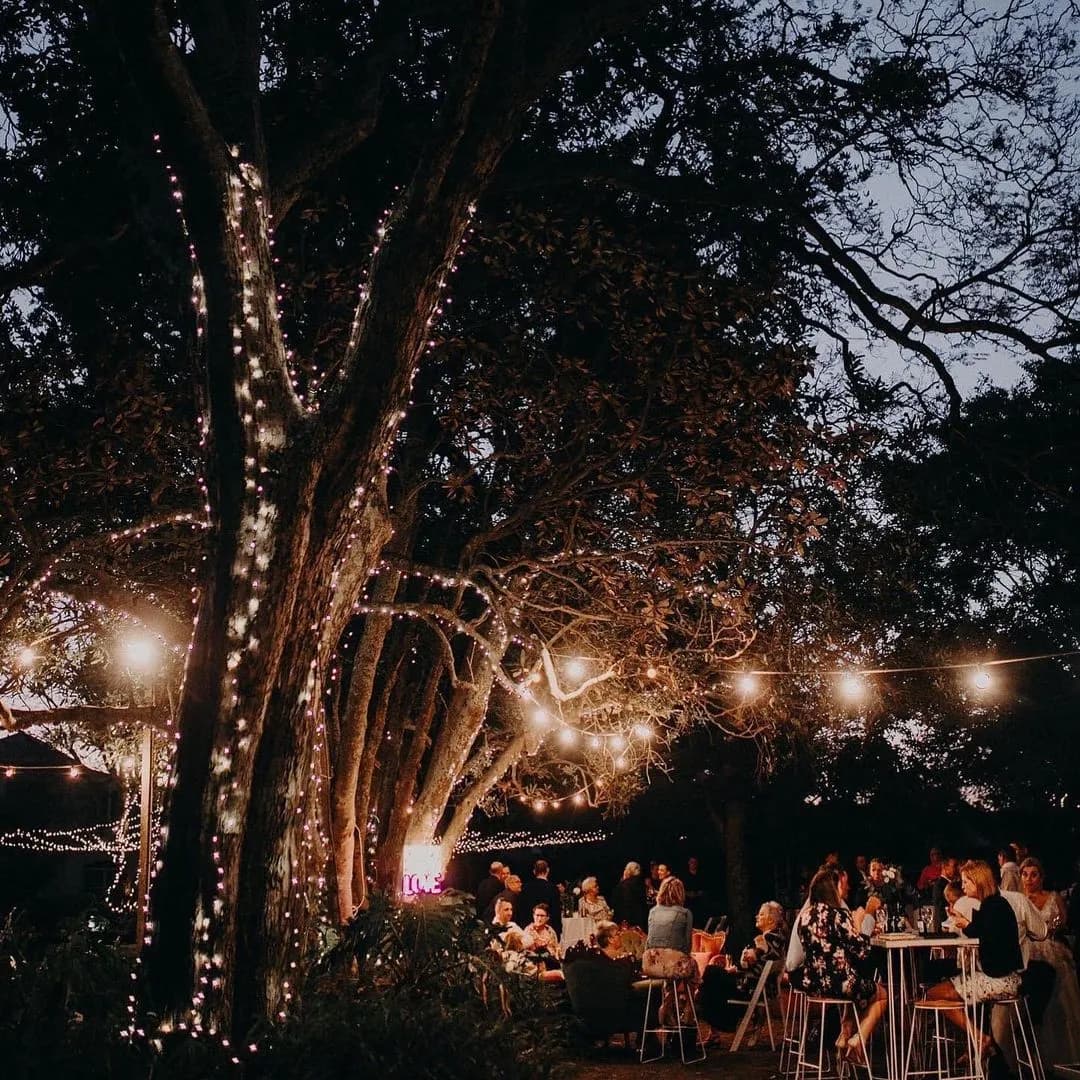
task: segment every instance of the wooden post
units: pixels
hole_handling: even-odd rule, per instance
[[[141,951],[146,936],[147,904],[151,850],[151,826],[153,799],[153,728],[148,724],[143,728],[141,742],[140,813],[139,854],[136,893],[136,951]]]

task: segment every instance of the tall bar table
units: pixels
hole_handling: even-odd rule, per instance
[[[945,935],[925,937],[913,932],[875,934],[871,939],[871,944],[883,950],[886,956],[886,989],[888,997],[886,1020],[888,1034],[886,1059],[888,1080],[905,1080],[907,1039],[912,1021],[911,1013],[915,995],[914,979],[909,987],[908,976],[913,970],[917,950],[939,947],[958,949],[959,968],[965,984],[974,968],[978,945],[978,938]],[[968,1033],[969,1053],[979,1076],[983,1076],[979,1042],[974,1031],[978,1008],[965,992],[963,1007],[968,1017]]]

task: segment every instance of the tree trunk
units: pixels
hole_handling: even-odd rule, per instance
[[[406,844],[433,843],[451,797],[455,783],[460,776],[485,719],[492,689],[495,681],[494,664],[498,663],[502,656],[489,656],[477,642],[471,642],[461,670],[471,676],[471,681],[461,681],[453,693],[426,769],[424,782],[414,804],[406,836]]]
[[[400,768],[396,773],[390,818],[379,847],[378,866],[378,877],[384,888],[396,889],[400,881],[403,851],[422,762],[430,746],[429,734],[436,716],[438,691],[446,667],[439,656],[429,673],[420,697],[407,752]]]
[[[357,788],[368,727],[369,709],[379,661],[393,617],[375,610],[367,617],[354,660],[351,680],[340,727],[338,750],[335,756],[332,789],[333,838],[333,862],[337,884],[338,920],[344,922],[351,918],[356,907],[364,903],[364,896],[353,892],[354,861],[358,853],[362,864],[366,818],[357,819]],[[377,605],[394,601],[401,573],[389,571],[380,575],[373,591],[372,604]],[[358,830],[360,834],[360,852],[355,851]],[[359,881],[365,880],[362,865]]]

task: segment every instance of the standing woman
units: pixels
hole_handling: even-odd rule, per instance
[[[578,906],[578,915],[582,917],[591,918],[597,921],[610,921],[612,917],[611,909],[604,898],[600,895],[598,881],[594,875],[584,878],[581,884],[581,895]]]
[[[981,860],[969,860],[961,866],[961,883],[964,895],[981,903],[968,919],[954,909],[953,924],[967,936],[979,939],[979,969],[969,975],[967,985],[968,997],[976,1003],[1017,995],[1021,988],[1021,973],[1024,963],[1019,944],[1018,923],[1012,907],[998,891],[994,874],[989,865]],[[962,976],[958,975],[927,990],[927,1000],[957,1001],[957,1007],[944,1015],[957,1027],[968,1030],[967,1016],[961,1005],[965,989]],[[990,1035],[979,1032],[981,1051],[984,1056],[992,1051],[993,1044]]]
[[[1026,896],[1043,916],[1050,934],[1044,941],[1034,940],[1029,941],[1030,959],[1044,961],[1052,966],[1056,977],[1039,1026],[1039,1044],[1043,1059],[1049,1064],[1061,1064],[1080,1060],[1080,989],[1078,985],[1073,954],[1062,938],[1066,920],[1066,909],[1060,895],[1045,888],[1043,867],[1039,859],[1028,857],[1020,865],[1021,885]]]
[[[645,881],[642,875],[640,864],[632,861],[627,863],[621,880],[615,888],[613,898],[615,923],[644,930],[647,922],[648,908]]]
[[[877,897],[870,897],[865,908],[849,911],[845,902],[848,886],[847,874],[842,869],[826,866],[815,875],[811,882],[808,901],[798,916],[797,929],[805,956],[802,971],[802,988],[808,995],[845,998],[854,1002],[862,1015],[857,1031],[848,1021],[836,1042],[836,1047],[850,1059],[864,1065],[868,1059],[867,1041],[885,1011],[887,1002],[884,988],[877,983],[870,969],[870,932],[873,928],[873,916],[881,903]]]

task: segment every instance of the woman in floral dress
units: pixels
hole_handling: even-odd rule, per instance
[[[837,1042],[837,1048],[850,1059],[865,1063],[867,1040],[885,1012],[886,998],[884,988],[877,983],[870,970],[870,940],[867,932],[873,928],[873,915],[881,901],[871,897],[866,908],[851,912],[844,904],[847,888],[847,876],[844,871],[829,867],[819,871],[811,882],[808,901],[798,917],[798,934],[805,956],[802,972],[802,989],[811,996],[843,998],[853,1001],[862,1015],[857,1031],[848,1020]]]

